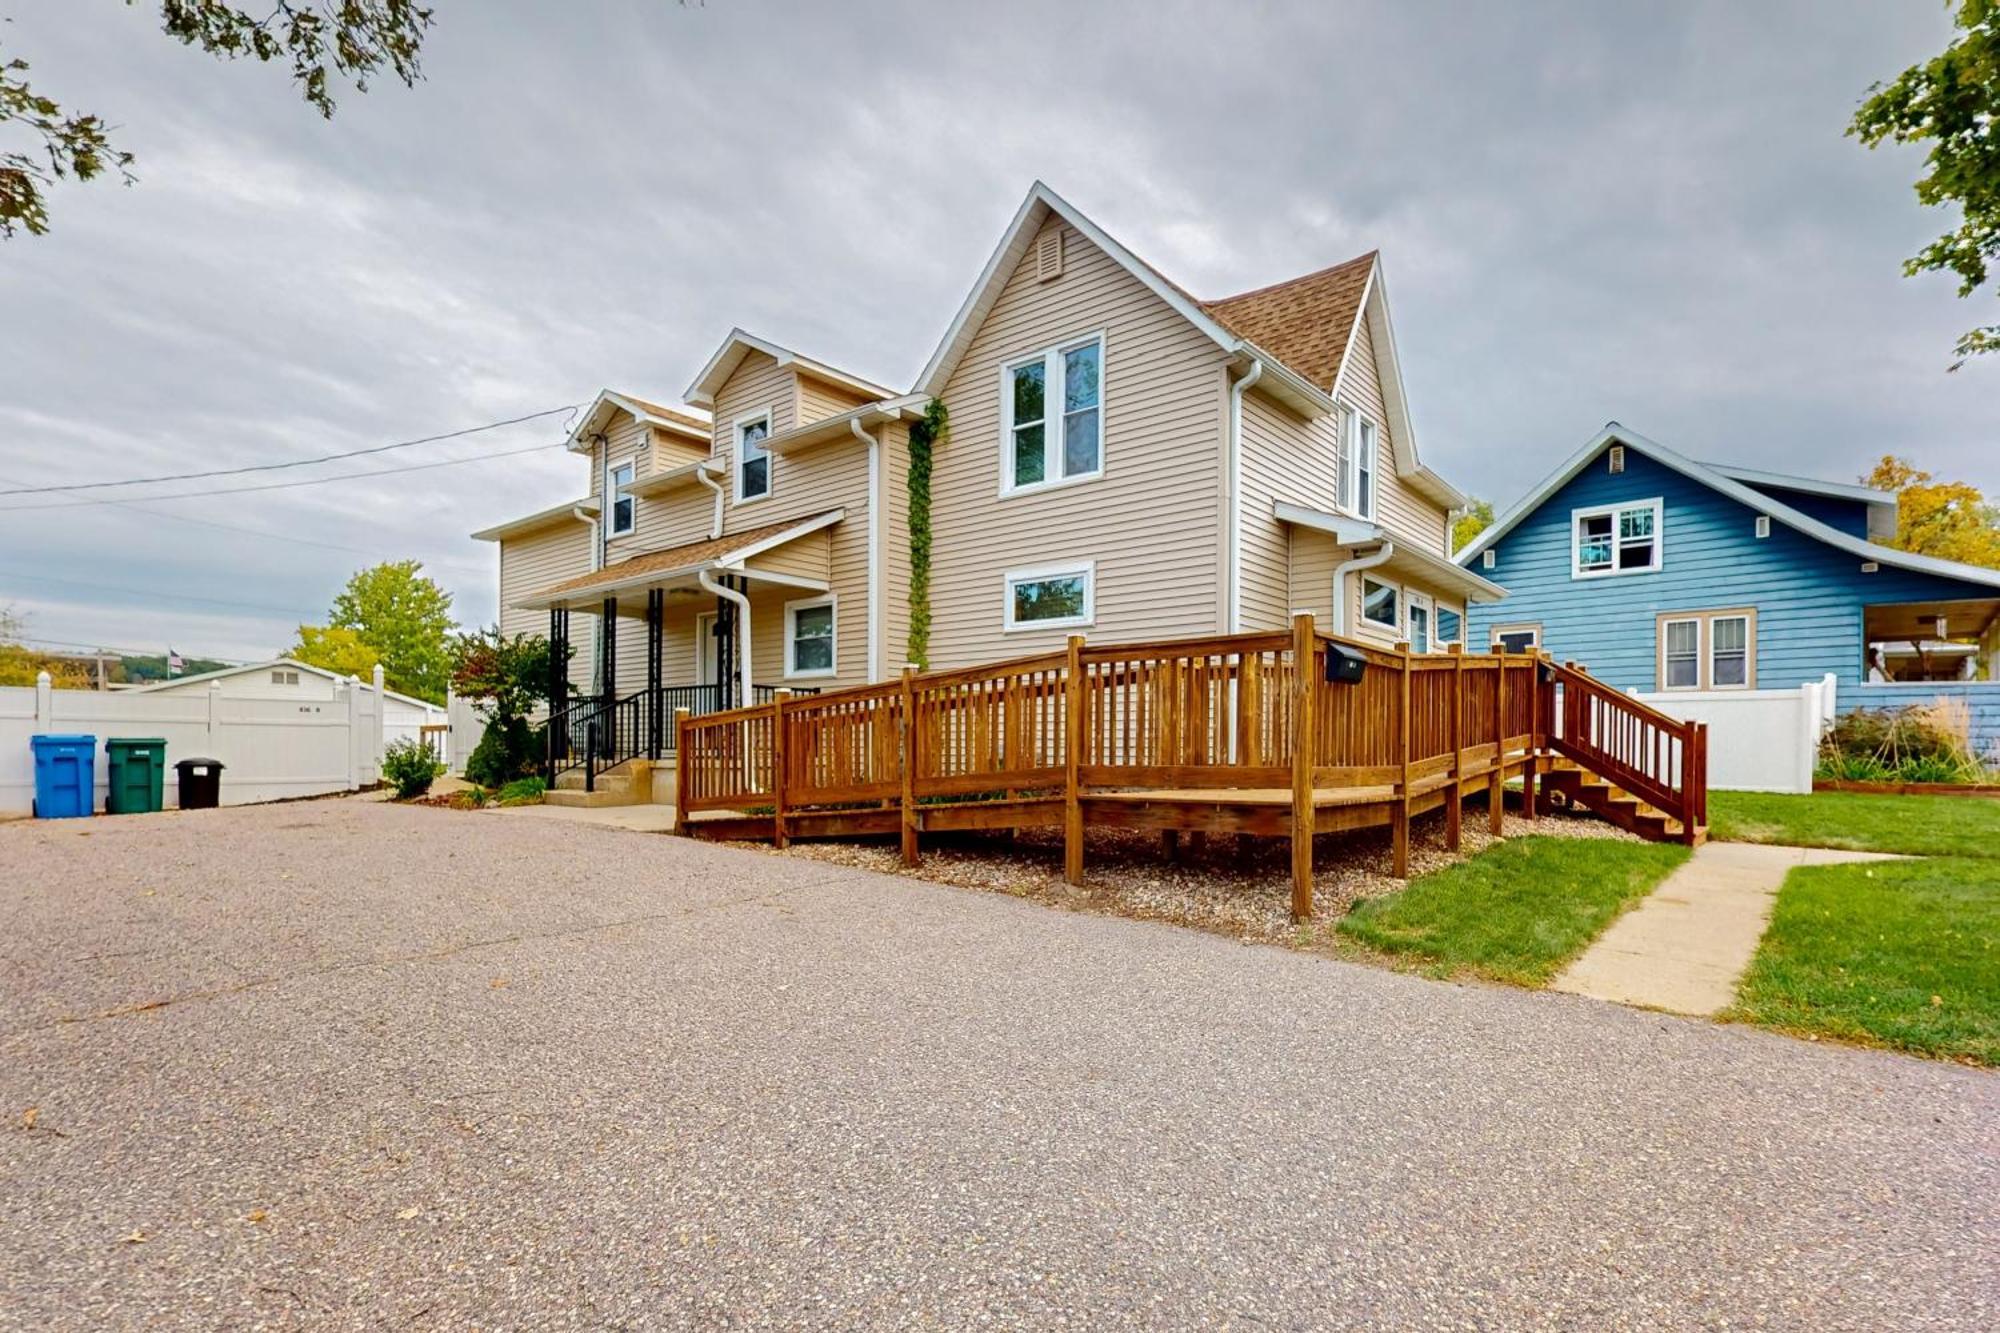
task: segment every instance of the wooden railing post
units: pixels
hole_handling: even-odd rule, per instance
[[[1505,644],[1496,644],[1495,724],[1494,728],[1495,746],[1494,767],[1489,776],[1488,787],[1489,831],[1494,836],[1500,835],[1504,827],[1504,787],[1507,751],[1506,679],[1509,654]]]
[[[1546,725],[1544,689],[1542,682],[1544,671],[1540,653],[1531,653],[1530,726],[1527,762],[1523,771],[1522,800],[1522,815],[1531,821],[1537,818],[1537,798],[1536,793],[1538,773],[1546,746],[1544,731]]]
[[[1450,783],[1446,805],[1446,847],[1454,853],[1460,849],[1462,829],[1462,782],[1464,749],[1463,738],[1463,705],[1465,678],[1462,644],[1453,642],[1446,649],[1452,659],[1452,692],[1450,722],[1450,739],[1452,753],[1449,771]]]
[[[1409,642],[1399,642],[1395,646],[1400,673],[1400,700],[1398,724],[1398,748],[1400,768],[1399,790],[1392,806],[1392,876],[1407,880],[1409,867],[1409,828],[1411,816],[1412,680],[1411,652]]]
[[[690,708],[678,706],[674,711],[674,727],[676,754],[674,779],[675,795],[674,832],[679,835],[686,836],[688,821],[688,801],[689,749],[687,740],[690,729]]]
[[[918,731],[916,723],[914,678],[918,669],[915,664],[905,664],[901,673],[900,798],[900,846],[902,862],[907,867],[917,866],[919,858],[918,815],[915,790],[918,755]]]
[[[1292,759],[1291,845],[1292,891],[1291,913],[1294,920],[1304,922],[1312,917],[1314,884],[1313,839],[1316,829],[1314,797],[1314,770],[1316,759],[1314,703],[1318,688],[1315,676],[1316,638],[1313,615],[1306,613],[1294,616],[1292,645],[1295,695],[1293,711]]]
[[[783,705],[792,696],[789,689],[781,688],[774,691],[770,709],[771,740],[770,745],[771,782],[773,808],[773,843],[776,848],[782,849],[788,846],[786,827],[786,776],[787,756]]]
[[[1084,741],[1086,700],[1082,656],[1084,636],[1073,635],[1068,638],[1065,687],[1065,715],[1064,854],[1065,880],[1072,885],[1081,885],[1083,880],[1083,826],[1080,785],[1081,752]]]

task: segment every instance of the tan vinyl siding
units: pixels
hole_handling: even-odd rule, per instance
[[[898,673],[909,657],[911,547],[909,527],[909,425],[895,422],[882,428],[882,484],[883,522],[880,553],[883,638],[880,661],[884,677]]]
[[[797,388],[796,420],[799,425],[805,425],[846,412],[876,400],[844,388],[826,383],[808,375],[798,375],[794,377]]]
[[[1276,520],[1273,505],[1282,500],[1330,512],[1336,504],[1337,430],[1331,417],[1307,422],[1253,390],[1244,397],[1242,427],[1242,628],[1247,631],[1279,629],[1288,623],[1301,591],[1290,579],[1296,565],[1295,546],[1305,535]]]
[[[1003,580],[1009,569],[1094,559],[1096,623],[1085,633],[1105,642],[1215,631],[1219,607],[1221,351],[1114,261],[1073,231],[1066,235],[1064,272],[1053,282],[1036,281],[1031,244],[943,389],[951,421],[949,442],[937,452],[933,481],[932,665],[945,668],[1059,646],[1068,630],[1003,633]],[[1060,342],[1100,331],[1104,336],[1101,382],[1103,476],[1001,499],[1000,366]]]
[[[1330,632],[1334,629],[1333,582],[1335,568],[1356,554],[1352,548],[1339,546],[1330,534],[1300,527],[1292,535],[1292,593],[1294,610],[1312,612],[1319,628]],[[1383,567],[1349,574],[1347,578],[1346,634],[1353,637],[1389,645],[1401,636],[1360,617],[1362,579],[1371,576],[1431,596],[1437,608],[1465,614],[1463,599],[1402,570]]]
[[[500,629],[506,634],[548,634],[548,612],[514,607],[512,603],[555,583],[590,571],[592,531],[590,524],[573,520],[560,522],[499,542]],[[593,660],[587,651],[572,659],[571,677],[579,688],[588,686]],[[594,623],[578,616],[571,625]]]
[[[1382,390],[1368,319],[1359,321],[1354,344],[1343,372],[1340,395],[1376,423],[1378,452],[1375,468],[1377,498],[1375,519],[1400,540],[1415,542],[1431,553],[1444,555],[1445,510],[1411,489],[1396,473],[1393,452],[1395,444]]]
[[[800,537],[745,560],[746,567],[787,576],[823,580],[828,579],[830,574],[829,535],[826,529]]]

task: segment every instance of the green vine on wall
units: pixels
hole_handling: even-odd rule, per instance
[[[931,484],[934,447],[947,436],[949,414],[941,400],[933,397],[927,405],[923,417],[910,427],[908,442],[908,526],[910,545],[910,570],[908,594],[909,620],[906,661],[927,669],[931,616],[929,599],[932,555]]]

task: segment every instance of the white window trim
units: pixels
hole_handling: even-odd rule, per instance
[[[623,497],[630,502],[630,522],[622,527],[616,526],[617,505],[622,491],[615,478],[620,470],[629,470],[632,477],[622,484],[628,487],[634,483],[637,471],[635,458],[630,458],[617,462],[607,462],[604,469],[604,491],[606,507],[606,536],[611,537],[629,535],[636,531],[637,497],[627,495]]]
[[[1009,570],[1003,576],[1003,632],[1009,633],[1090,627],[1094,624],[1095,602],[1095,560],[1086,560]],[[1058,578],[1082,576],[1084,583],[1084,606],[1081,615],[1047,620],[1017,621],[1014,612],[1014,591],[1017,584]]]
[[[785,635],[784,640],[785,678],[789,680],[824,679],[838,674],[839,617],[836,595],[829,594],[785,602]],[[802,670],[797,667],[795,659],[796,636],[795,629],[797,612],[824,606],[832,611],[831,623],[830,664],[825,668]]]
[[[1529,634],[1533,636],[1532,649],[1538,652],[1542,646],[1542,625],[1538,622],[1515,622],[1489,626],[1488,644],[1489,650],[1497,645],[1504,635]]]
[[[1366,521],[1372,521],[1379,506],[1381,487],[1380,457],[1382,433],[1380,423],[1369,414],[1343,400],[1339,405],[1340,409],[1336,485],[1336,509]],[[1374,436],[1368,470],[1371,480],[1370,503],[1365,512],[1359,505],[1359,489],[1360,463],[1364,452],[1361,441],[1363,422]],[[1448,524],[1445,542],[1450,540]]]
[[[744,463],[743,432],[746,427],[760,423],[766,427],[766,441],[773,434],[774,409],[768,406],[760,410],[733,419],[731,429],[732,500],[739,505],[756,503],[771,498],[775,492],[776,458],[766,448],[759,451],[767,462],[766,487],[761,494],[745,497],[743,490]]]
[[[1040,350],[1004,360],[998,372],[1001,429],[999,440],[999,496],[1005,498],[1098,480],[1105,476],[1107,448],[1107,351],[1105,331],[1101,330],[1067,339]],[[1061,474],[1062,444],[1063,355],[1095,342],[1098,349],[1098,456],[1095,470],[1073,474]],[[1013,479],[1014,435],[1012,374],[1016,369],[1040,360],[1044,366],[1044,480],[1016,486]]]
[[[1706,631],[1705,617],[1698,615],[1662,616],[1658,623],[1658,684],[1661,692],[1702,692],[1708,671],[1705,654],[1709,636]],[[1670,681],[1668,666],[1669,628],[1678,624],[1691,624],[1695,626],[1695,639],[1693,659],[1696,670],[1694,683],[1686,685],[1673,685]]]
[[[1654,497],[1649,499],[1574,508],[1570,514],[1572,580],[1594,579],[1659,572],[1664,566],[1663,498]],[[1653,519],[1651,564],[1643,567],[1619,568],[1617,562],[1619,543],[1619,513],[1650,508]],[[1606,515],[1612,518],[1613,559],[1610,567],[1599,570],[1582,569],[1580,527],[1584,519]]]
[[[1407,624],[1406,610],[1408,603],[1408,594],[1404,585],[1398,581],[1380,577],[1372,572],[1364,572],[1361,577],[1355,609],[1355,623],[1362,630],[1400,642],[1405,636]],[[1366,614],[1368,587],[1371,583],[1391,589],[1396,593],[1396,623],[1391,626],[1370,618]]]

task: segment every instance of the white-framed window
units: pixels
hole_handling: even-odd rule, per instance
[[[271,684],[285,686],[295,686],[299,684],[300,678],[299,672],[293,668],[283,670],[272,670],[271,675]]]
[[[1662,499],[1655,498],[1641,501],[1574,509],[1572,513],[1573,578],[1592,578],[1658,571],[1662,566]]]
[[[1400,635],[1402,631],[1402,590],[1396,585],[1364,575],[1362,585],[1361,619],[1364,625],[1374,625]]]
[[[785,608],[786,674],[788,678],[807,678],[831,676],[836,673],[836,638],[837,622],[836,599],[830,595],[788,602]]]
[[[1103,472],[1102,370],[1104,341],[1102,333],[1067,342],[1004,365],[1001,380],[1002,428],[1001,491],[1005,495],[1099,476]]]
[[[752,416],[738,419],[734,424],[736,445],[735,456],[735,500],[740,503],[765,498],[772,493],[772,459],[762,444],[769,437],[771,417],[768,410]]]
[[[1362,519],[1372,519],[1375,512],[1378,429],[1374,420],[1351,408],[1344,412],[1341,425],[1341,452],[1338,481],[1341,506]]]
[[[1429,595],[1415,592],[1406,592],[1406,638],[1413,652],[1430,653],[1434,648],[1434,605]]]
[[[1698,690],[1701,684],[1701,620],[1691,617],[1664,619],[1661,624],[1661,689],[1666,690]]]
[[[628,461],[607,466],[605,474],[605,493],[610,517],[606,535],[617,536],[632,533],[635,527],[636,501],[627,491],[634,481],[634,462]]]
[[[1753,608],[1664,612],[1657,617],[1657,688],[1664,691],[1735,690],[1754,688],[1756,669],[1756,614]]]
[[[1541,645],[1541,628],[1539,624],[1518,623],[1495,625],[1490,630],[1490,646],[1512,653],[1525,653],[1537,650]]]
[[[1003,627],[1007,631],[1083,627],[1094,623],[1094,562],[1080,562],[1009,571],[1004,577]]]

